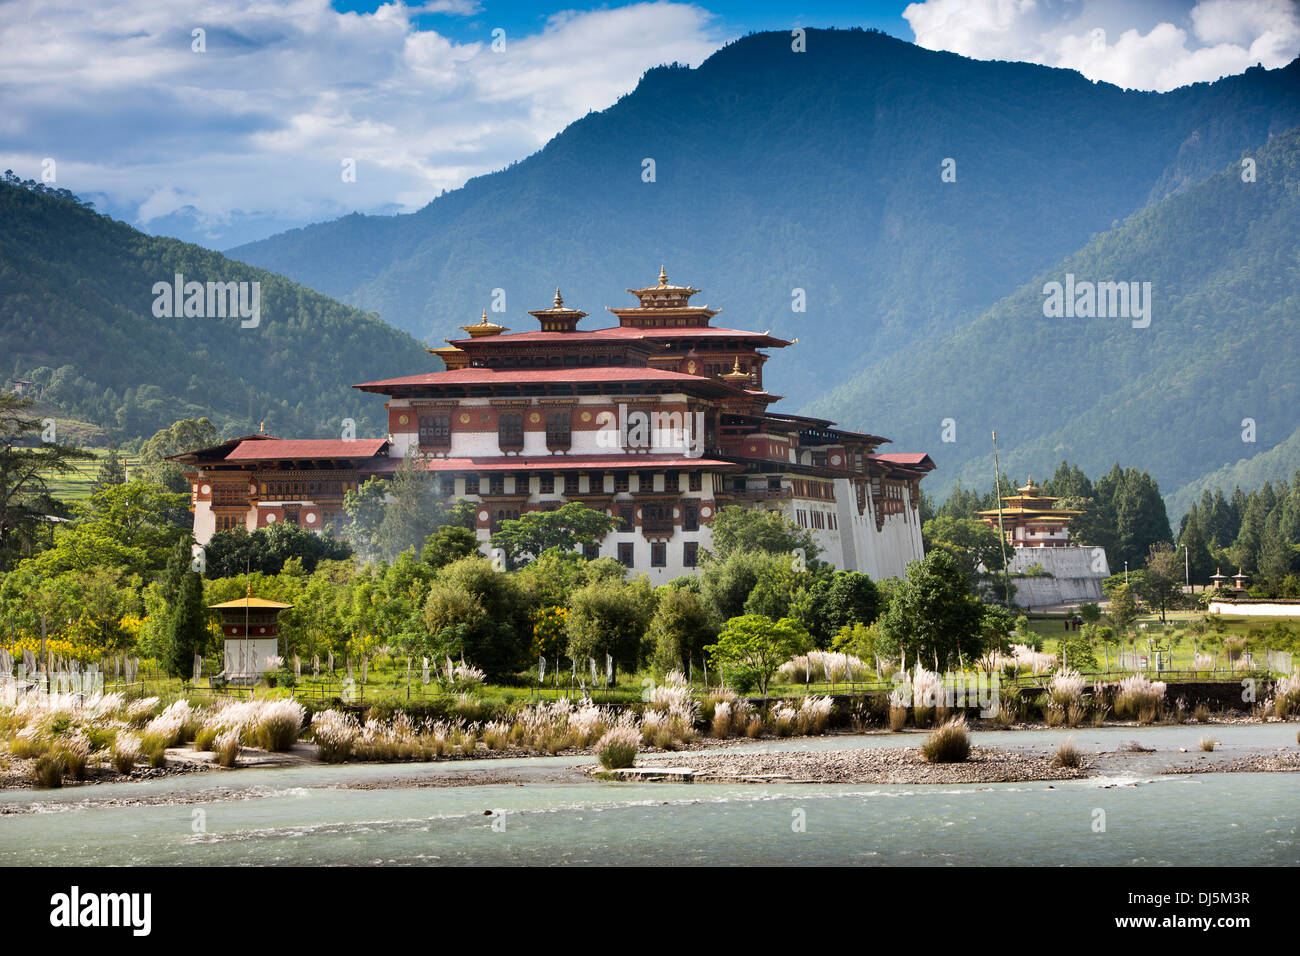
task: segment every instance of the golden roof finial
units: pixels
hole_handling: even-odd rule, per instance
[[[561,293],[559,287],[556,288],[554,302],[554,306],[558,308],[562,307],[563,303]]]
[[[721,377],[729,381],[737,381],[749,378],[748,373],[742,371],[739,365],[739,357],[737,356],[734,361],[733,368],[730,372],[724,373]]]
[[[478,324],[483,325],[489,324],[486,313],[486,309],[483,309],[481,319]]]
[[[661,271],[658,280],[660,286],[667,285],[667,280],[666,271],[664,265],[661,265]]]

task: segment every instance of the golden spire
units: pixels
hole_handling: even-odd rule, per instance
[[[659,285],[663,286],[667,285],[667,280],[666,271],[664,265],[661,265],[661,271],[658,279]]]
[[[721,377],[729,381],[737,382],[741,380],[746,380],[749,378],[748,373],[742,371],[739,365],[739,359],[737,355],[734,362],[732,371],[724,374]]]
[[[554,304],[555,308],[561,308],[563,304],[561,293],[558,286],[555,293]]]
[[[478,337],[488,335],[495,335],[508,330],[506,327],[490,322],[487,316],[486,309],[484,309],[480,320],[474,324],[460,327],[463,331],[468,332],[471,337]]]

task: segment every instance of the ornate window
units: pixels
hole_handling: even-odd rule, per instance
[[[572,425],[570,411],[566,409],[557,411],[548,411],[546,419],[546,439],[548,448],[561,448],[568,449],[571,445],[571,429]]]
[[[499,446],[503,449],[517,449],[523,447],[523,413],[511,412],[501,412],[498,418],[498,432]]]
[[[445,448],[451,444],[451,426],[450,413],[427,413],[419,416],[419,443],[421,447]]]

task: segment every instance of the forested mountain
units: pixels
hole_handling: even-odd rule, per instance
[[[928,448],[947,473],[937,487],[960,478],[966,486],[987,487],[993,469],[989,433],[997,428],[1003,469],[1018,474],[1067,457],[1094,474],[1116,458],[1140,462],[1169,494],[1223,463],[1268,450],[1296,431],[1300,384],[1300,348],[1296,348],[1296,317],[1300,301],[1300,130],[1277,135],[1254,155],[1254,181],[1244,181],[1240,163],[1136,215],[1044,271],[975,320],[954,333],[937,334],[900,353],[868,366],[856,379],[813,405],[813,410],[833,417],[866,409],[905,445]],[[1045,318],[1045,285],[1069,275],[1092,281],[1151,282],[1152,309],[1149,326],[1137,329],[1129,318]],[[956,442],[941,443],[942,420],[955,419]],[[1284,475],[1300,462],[1275,462]]]
[[[671,279],[703,288],[700,300],[724,309],[718,323],[801,338],[769,370],[771,387],[799,405],[871,363],[972,320],[1027,280],[1157,198],[1185,189],[1300,120],[1300,62],[1160,94],[1121,90],[1069,71],[1019,63],[977,61],[918,47],[875,32],[809,30],[806,53],[792,53],[790,33],[756,33],[724,48],[696,68],[658,67],[615,106],[574,123],[533,156],[442,196],[415,214],[392,217],[350,216],[239,247],[230,253],[364,308],[417,335],[439,340],[492,304],[492,290],[506,290],[505,325],[533,328],[524,310],[546,306],[557,283],[570,303],[593,313],[586,326],[600,325],[601,307],[626,303],[625,287],[649,283],[664,262]],[[856,386],[823,405],[849,423],[899,437],[899,422],[858,399]],[[910,422],[902,437],[935,452],[936,430],[915,431]],[[938,367],[926,390],[941,397],[949,370]],[[807,312],[792,312],[793,289],[806,290]],[[1041,373],[1054,383],[1067,359],[1058,357]],[[955,182],[941,179],[944,159],[955,160]],[[654,160],[654,182],[643,181],[644,161]],[[1111,445],[1102,458],[1128,458]]]
[[[1265,451],[1252,453],[1257,445],[1243,444],[1242,455],[1238,460],[1208,473],[1181,488],[1173,495],[1169,496],[1169,515],[1176,520],[1186,515],[1193,504],[1200,500],[1205,492],[1217,489],[1259,489],[1267,482],[1283,481],[1292,476],[1300,464],[1300,426],[1288,438]]]
[[[275,275],[188,243],[149,236],[94,212],[69,193],[7,176],[0,187],[0,379],[26,379],[41,385],[43,401],[71,417],[103,426],[118,442],[148,435],[180,418],[208,416],[228,434],[254,432],[263,421],[268,432],[304,437],[338,435],[342,418],[354,418],[358,435],[382,435],[388,431],[381,400],[355,392],[352,383],[425,367],[429,359],[414,339],[371,316]],[[172,283],[179,272],[186,282],[260,282],[259,325],[244,329],[240,318],[156,318],[154,283]]]

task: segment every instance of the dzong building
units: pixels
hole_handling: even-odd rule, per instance
[[[206,543],[216,531],[241,526],[253,530],[286,521],[317,530],[343,521],[342,496],[372,476],[391,476],[404,460],[412,460],[435,475],[443,498],[477,504],[477,532],[484,545],[502,521],[576,500],[623,521],[589,556],[609,556],[658,583],[695,570],[710,541],[710,521],[727,504],[778,511],[812,534],[825,561],[878,578],[902,575],[908,563],[923,557],[919,511],[920,481],[935,465],[925,453],[880,453],[887,438],[837,427],[830,421],[772,410],[780,398],[764,385],[769,352],[796,344],[770,334],[713,325],[718,310],[690,303],[700,290],[670,283],[662,268],[656,283],[630,291],[637,304],[610,310],[618,325],[598,329],[580,328],[587,313],[566,306],[558,289],[551,307],[530,312],[538,327],[515,332],[482,316],[443,348],[430,349],[444,369],[359,384],[358,389],[386,397],[389,434],[385,439],[293,440],[254,434],[176,457],[188,466],[196,541]]]

